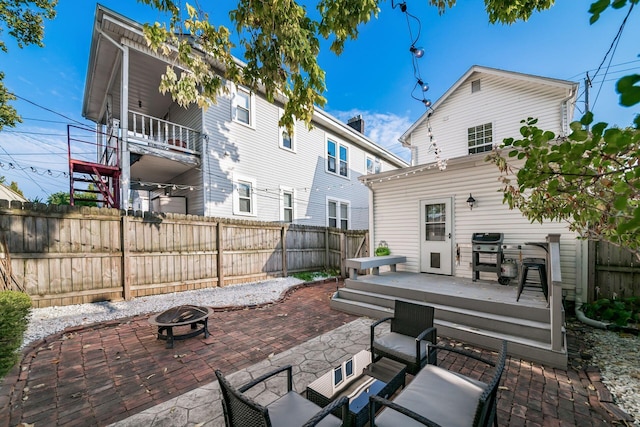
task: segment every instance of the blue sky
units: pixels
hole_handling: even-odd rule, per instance
[[[426,53],[419,61],[420,75],[431,86],[426,96],[434,102],[474,64],[531,74],[581,82],[580,97],[575,114],[578,118],[584,110],[583,98],[585,73],[594,74],[612,43],[627,11],[608,10],[595,25],[589,25],[589,1],[562,0],[550,10],[536,14],[527,22],[509,26],[489,24],[482,1],[463,1],[441,16],[423,0],[407,0],[408,11],[419,18],[422,27],[417,45],[423,47]],[[27,197],[45,200],[50,193],[68,190],[68,179],[61,174],[68,170],[66,154],[66,124],[76,120],[82,122],[81,109],[91,35],[96,2],[84,1],[60,1],[56,20],[45,22],[45,47],[19,49],[5,33],[1,36],[8,43],[9,54],[0,54],[0,69],[6,73],[5,82],[9,89],[22,98],[13,104],[24,118],[24,124],[0,132],[0,175],[17,182]],[[426,109],[410,95],[415,82],[409,49],[412,40],[405,16],[389,2],[382,2],[378,18],[361,27],[358,40],[347,43],[345,50],[338,58],[325,48],[318,60],[327,73],[326,111],[345,121],[357,114],[363,114],[367,136],[407,160],[409,154],[396,140]],[[630,16],[610,63],[608,58],[590,90],[591,106],[598,120],[625,127],[639,111],[619,106],[614,87],[615,80],[622,75],[640,72],[640,8],[636,8]],[[164,18],[157,12],[132,0],[105,0],[101,4],[139,22],[153,22]],[[234,1],[215,2],[218,10],[212,11],[210,19],[214,24],[228,23],[227,13]],[[413,37],[417,35],[416,23],[412,22]]]

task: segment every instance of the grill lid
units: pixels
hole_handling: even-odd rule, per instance
[[[472,238],[472,243],[495,244],[501,244],[503,241],[503,233],[473,233]]]

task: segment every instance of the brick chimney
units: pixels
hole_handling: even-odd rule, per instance
[[[359,115],[352,118],[347,121],[348,126],[349,126],[361,133],[364,134],[365,128],[365,123],[362,117],[362,115]]]

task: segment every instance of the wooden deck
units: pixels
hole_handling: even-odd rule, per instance
[[[461,340],[481,347],[498,349],[502,339],[509,341],[509,353],[513,356],[555,367],[567,367],[566,345],[561,352],[551,350],[551,334],[550,311],[542,292],[526,289],[516,303],[517,284],[515,280],[505,286],[494,282],[481,280],[474,282],[470,279],[421,273],[400,272],[382,272],[378,275],[358,276],[357,280],[346,279],[344,288],[339,289],[334,295],[331,302],[333,308],[354,314],[377,318],[393,315],[394,299],[400,299],[433,305],[436,309],[435,320],[439,335]]]

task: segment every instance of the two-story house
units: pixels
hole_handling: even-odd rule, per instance
[[[527,242],[543,242],[548,234],[561,234],[561,258],[563,287],[570,295],[578,282],[585,283],[582,268],[586,263],[582,242],[561,222],[530,223],[518,210],[511,210],[503,203],[502,184],[498,179],[501,174],[494,165],[485,161],[486,153],[506,138],[520,136],[521,120],[531,117],[538,118],[538,127],[560,135],[568,135],[578,88],[578,83],[477,66],[473,66],[421,117],[401,136],[401,142],[412,150],[412,167],[385,172],[374,177],[362,176],[361,180],[371,188],[373,210],[370,228],[372,246],[384,240],[393,252],[407,256],[407,263],[401,267],[408,271],[434,273],[472,279],[472,237],[474,233],[503,233],[503,244],[516,249],[506,249],[503,256],[516,260],[523,257],[545,257],[540,248],[522,245]],[[480,272],[480,278],[497,281],[496,273]],[[439,152],[436,160],[436,146]]]
[[[83,104],[83,116],[96,123],[99,166],[92,165],[95,159],[75,162],[75,182],[93,181],[102,193],[101,200],[111,200],[123,208],[314,225],[353,229],[367,229],[369,218],[368,189],[357,179],[362,175],[384,172],[407,166],[407,162],[364,136],[364,120],[357,116],[347,124],[318,109],[313,116],[313,129],[308,130],[304,123],[297,123],[291,135],[277,125],[283,106],[269,102],[261,95],[227,82],[229,93],[219,96],[216,103],[205,110],[195,105],[185,109],[173,101],[170,95],[159,93],[160,78],[170,64],[179,74],[181,69],[147,47],[140,24],[98,4],[96,11]],[[77,147],[79,138],[71,138]]]

